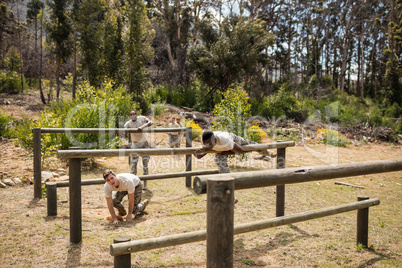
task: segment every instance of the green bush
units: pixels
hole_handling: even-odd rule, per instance
[[[13,137],[17,138],[17,141],[20,146],[28,151],[32,151],[33,147],[33,136],[32,129],[34,126],[35,128],[34,123],[32,118],[23,117],[21,120],[15,121],[14,127],[12,131],[13,131]]]
[[[387,117],[393,118],[397,118],[401,116],[402,110],[400,106],[395,102],[394,102],[392,106],[388,107],[385,111],[384,115]]]
[[[12,118],[6,114],[1,111],[0,112],[0,137],[11,138],[12,136],[11,128],[12,126]]]
[[[376,106],[374,106],[371,111],[370,114],[370,118],[369,123],[373,126],[381,126],[383,121],[383,116],[381,110]]]
[[[23,91],[23,89],[27,88],[27,85],[24,77],[23,77],[21,82],[21,76],[18,72],[12,71],[8,72],[3,70],[0,70],[0,93],[4,93],[15,94],[19,93]]]
[[[249,97],[245,90],[238,85],[231,89],[230,89],[223,94],[223,98],[221,102],[215,105],[214,112],[213,130],[228,131],[243,137],[247,137],[247,133],[246,120],[250,117],[251,113],[251,106],[248,102]]]
[[[270,96],[264,98],[264,102],[263,107],[260,115],[266,118],[276,119],[284,116],[288,113],[292,111],[299,110],[300,108],[297,100],[293,93],[289,89],[286,83],[281,86],[278,92]]]
[[[32,128],[36,127],[43,128],[122,128],[125,122],[129,120],[129,112],[133,109],[137,110],[138,104],[134,103],[124,87],[113,88],[111,81],[106,81],[100,89],[96,89],[85,82],[79,85],[76,99],[70,102],[66,101],[54,102],[42,112],[38,121],[34,123],[31,119],[24,119],[20,124],[16,125],[17,138],[23,147],[28,149],[32,149]],[[60,149],[67,149],[71,146],[77,146],[83,148],[114,148],[121,144],[118,136],[114,133],[110,134],[101,132],[103,133],[85,134],[74,134],[70,133],[62,134],[42,134],[42,156],[45,158],[53,154]]]

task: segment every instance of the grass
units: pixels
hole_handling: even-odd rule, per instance
[[[82,220],[83,238],[82,243],[73,246],[69,241],[69,200],[68,188],[58,188],[58,217],[46,217],[46,199],[33,200],[33,186],[29,186],[0,189],[0,222],[3,227],[0,248],[1,267],[113,267],[113,258],[109,253],[109,246],[117,235],[129,235],[135,240],[201,230],[206,228],[206,195],[197,196],[185,186],[185,178],[148,181],[148,191],[143,192],[143,199],[148,198],[150,202],[145,214],[135,219],[133,223],[121,223],[116,226],[105,220],[108,214],[101,184],[82,187]],[[402,267],[401,249],[402,233],[400,229],[402,220],[400,206],[402,199],[401,171],[342,179],[348,183],[366,187],[361,189],[336,185],[331,180],[290,185],[286,186],[285,215],[357,201],[357,196],[362,195],[380,199],[381,205],[369,209],[369,249],[356,245],[356,211],[234,236],[234,267]],[[206,241],[132,253],[132,267],[205,267],[206,253]],[[275,217],[275,186],[236,191],[235,195],[239,202],[235,207],[235,224],[248,222]],[[368,146],[339,148],[339,158],[342,163],[383,159],[400,158],[401,148],[372,145]],[[287,149],[287,166],[324,165],[322,159],[315,159],[301,146]],[[117,172],[128,172],[127,158],[106,158],[99,168],[82,172],[83,179],[101,177],[102,168],[111,167]],[[193,159],[193,165],[200,169],[215,169],[211,155],[202,160]],[[170,170],[153,165],[151,170],[152,174],[184,170],[184,158]],[[232,160],[237,165],[231,170],[254,170],[260,168]]]

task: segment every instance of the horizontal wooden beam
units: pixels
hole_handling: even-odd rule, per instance
[[[240,224],[234,226],[234,234],[238,234],[270,228],[323,217],[365,208],[381,204],[377,198],[367,200],[336,206],[310,211],[264,220],[257,221],[248,223]],[[117,256],[147,250],[166,247],[200,241],[206,240],[207,231],[204,230],[197,231],[160,237],[154,238],[144,239],[110,245],[110,254],[113,256]]]
[[[195,193],[200,194],[206,193],[208,179],[216,178],[225,176],[229,176],[235,178],[235,189],[237,190],[281,185],[331,179],[352,176],[357,176],[371,174],[398,171],[402,170],[402,159],[394,159],[392,160],[383,160],[353,163],[332,165],[311,166],[305,167],[291,168],[270,170],[242,172],[225,174],[198,176],[194,178],[193,187]]]
[[[206,170],[192,171],[180,172],[172,173],[160,174],[144,175],[140,175],[138,176],[142,181],[153,180],[165,179],[181,177],[192,176],[200,175],[213,174],[217,174],[220,172],[216,169],[212,170]],[[98,179],[93,179],[81,180],[81,185],[89,185],[104,184],[105,182],[106,181],[102,178],[96,178]],[[55,182],[52,182],[52,186],[54,184],[58,187],[68,187],[69,185],[69,181],[59,181]]]
[[[132,133],[137,132],[137,128],[41,128],[41,133],[68,133],[70,134],[75,133],[97,133],[101,134],[122,133],[120,134],[128,133]],[[186,131],[186,127],[181,127],[183,128],[146,128],[142,130],[142,132],[147,133],[152,133],[175,132],[184,132]]]
[[[218,153],[212,150],[207,150],[202,147],[191,147],[189,148],[162,148],[140,149],[107,149],[85,150],[59,150],[57,153],[57,157],[62,158],[77,158],[100,157],[109,157],[128,156],[132,155],[143,156],[168,155],[182,155],[193,154],[196,150],[200,149],[204,153]],[[263,150],[266,149],[283,148],[295,146],[295,142],[278,142],[274,143],[259,144],[245,145],[241,146],[246,152]]]

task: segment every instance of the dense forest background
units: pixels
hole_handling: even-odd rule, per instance
[[[40,91],[41,101],[47,105],[60,100],[60,92],[67,90],[75,100],[78,90],[101,89],[109,84],[113,88],[123,88],[146,114],[152,103],[164,103],[195,108],[200,111],[212,111],[228,89],[240,87],[247,92],[252,114],[271,119],[282,117],[301,122],[318,109],[333,121],[348,125],[363,123],[390,127],[398,133],[402,130],[401,108],[402,0],[322,0],[318,1],[258,0],[217,1],[213,0],[154,0],[150,1],[132,0],[41,0],[19,1],[1,1],[0,16],[0,75],[1,93],[23,93],[28,87]]]

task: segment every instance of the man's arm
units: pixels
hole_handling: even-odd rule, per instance
[[[134,207],[134,191],[132,194],[128,194],[129,202],[128,209],[128,213],[126,219],[127,222],[131,222],[133,218],[132,211],[133,213]]]
[[[200,149],[198,149],[194,152],[194,156],[198,159],[200,159],[206,155],[208,155],[206,153],[202,153]]]
[[[113,221],[112,223],[114,224],[118,224],[119,222],[115,213],[115,210],[114,209],[112,197],[106,197],[107,205],[109,211]]]
[[[137,132],[141,132],[143,129],[152,125],[153,125],[153,122],[147,118],[144,119],[146,119],[146,123],[143,125],[139,127],[138,126]]]
[[[240,154],[244,153],[245,152],[243,148],[239,145],[236,143],[234,143],[234,146],[232,150],[227,151],[220,153],[224,155]]]

